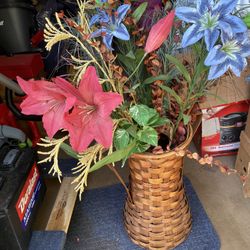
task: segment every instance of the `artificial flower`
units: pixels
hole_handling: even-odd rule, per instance
[[[27,95],[27,96],[20,106],[23,114],[32,115],[43,115],[42,119],[43,125],[49,137],[52,138],[58,130],[64,128],[64,117],[65,113],[71,109],[75,103],[76,99],[76,92],[74,87],[70,83],[63,79],[59,77],[56,78],[51,82],[43,80],[31,80],[27,81],[21,78],[22,77],[17,77],[17,81],[22,89]]]
[[[154,25],[152,27],[149,33],[144,50],[145,50],[146,53],[150,53],[155,50],[158,49],[167,38],[172,28],[175,15],[175,11],[173,9],[168,15],[161,19]]]
[[[209,71],[208,80],[216,79],[221,76],[230,68],[234,74],[239,77],[241,73],[247,65],[247,61],[246,57],[250,56],[250,42],[245,34],[241,33],[236,35],[232,38],[225,33],[222,33],[222,45],[217,45],[212,48],[209,53],[205,61],[205,65],[211,66]]]
[[[84,74],[79,86],[79,91],[81,98],[76,101],[74,108],[70,114],[66,115],[66,119],[65,126],[69,132],[70,136],[70,141],[72,148],[78,152],[81,152],[85,150],[93,140],[95,140],[106,148],[110,147],[112,143],[113,123],[110,115],[115,108],[122,102],[122,98],[119,94],[111,92],[103,92],[102,88],[98,80],[95,68],[93,66],[89,66]]]
[[[118,39],[125,40],[129,40],[130,36],[126,27],[122,22],[131,6],[127,4],[122,4],[124,5],[119,6],[117,10],[113,11],[111,15],[109,15],[106,11],[98,9],[98,14],[94,15],[91,19],[90,22],[90,26],[94,25],[96,23],[100,23],[101,27],[93,32],[91,35],[91,38],[101,36],[103,37],[103,41],[106,46],[109,50],[113,50],[112,45],[113,37],[117,37]]]
[[[176,16],[180,19],[188,23],[192,24],[186,31],[183,36],[182,43],[182,47],[186,47],[195,43],[204,37],[206,45],[208,51],[214,46],[220,35],[220,31],[222,31],[230,36],[236,33],[246,32],[247,28],[243,21],[239,18],[235,16],[231,15],[232,11],[236,8],[237,0],[222,0],[218,1],[208,0],[198,0],[197,3],[197,8],[185,7],[180,7],[176,8]]]

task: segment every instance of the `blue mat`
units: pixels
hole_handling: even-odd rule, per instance
[[[124,189],[120,184],[109,187],[91,190],[84,193],[83,201],[77,204],[72,218],[65,245],[65,250],[133,250],[138,250],[142,249],[133,243],[129,238],[124,228],[123,221],[123,208],[126,194]],[[185,177],[184,181],[187,194],[191,208],[191,210],[193,221],[192,229],[187,240],[177,247],[176,250],[216,250],[220,249],[220,241],[212,225],[189,180]]]

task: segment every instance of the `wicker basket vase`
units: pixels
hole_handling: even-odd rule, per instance
[[[170,152],[158,155],[154,155],[149,153],[137,154],[132,155],[129,160],[130,176],[130,190],[131,198],[127,196],[124,212],[125,227],[129,235],[133,242],[147,249],[172,249],[178,245],[186,239],[191,229],[191,217],[189,205],[186,196],[183,184],[182,165],[183,167],[183,157],[177,156],[175,152]],[[179,147],[184,149],[188,146],[192,138],[192,132],[186,141]]]

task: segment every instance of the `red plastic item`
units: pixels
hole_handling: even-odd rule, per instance
[[[25,79],[35,78],[41,71],[44,67],[42,59],[40,53],[31,53],[29,54],[23,54],[15,55],[10,57],[6,56],[0,56],[0,73],[14,80],[16,80],[16,76],[19,76]]]
[[[27,124],[25,127],[21,126],[20,125],[13,114],[4,103],[0,103],[0,125],[7,125],[13,127],[18,128],[24,131],[25,134],[29,134],[28,136],[30,137],[33,146],[36,146],[39,141],[40,141],[41,135],[40,130],[39,130],[37,125],[36,122],[32,121],[26,121],[26,125]]]
[[[33,146],[36,146],[38,142],[39,142],[41,138],[41,134],[39,129],[38,128],[37,123],[33,121],[28,121],[27,120],[28,126],[30,129],[32,133],[32,138],[31,138]]]
[[[18,128],[16,127],[18,127],[15,116],[13,114],[4,103],[0,103],[0,125],[6,125],[14,127]]]
[[[36,48],[44,39],[44,34],[43,30],[39,30],[31,39],[32,47]]]

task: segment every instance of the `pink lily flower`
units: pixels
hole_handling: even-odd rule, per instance
[[[155,50],[158,49],[167,38],[172,28],[175,15],[175,11],[173,9],[167,16],[161,19],[155,24],[152,27],[149,33],[144,50],[145,50],[146,53],[150,53]]]
[[[73,107],[75,103],[77,98],[78,92],[71,84],[62,78],[58,77],[53,80],[55,82],[51,82],[43,80],[31,80],[27,81],[21,78],[22,77],[17,77],[17,81],[22,89],[27,95],[27,96],[21,104],[20,106],[23,114],[32,115],[43,115],[42,119],[43,125],[49,137],[52,138],[58,130],[64,128],[64,117],[65,113],[69,111]]]
[[[110,92],[103,92],[102,88],[98,80],[95,68],[93,66],[89,66],[86,71],[82,78],[78,89],[81,96],[81,98],[76,101],[74,108],[70,114],[66,115],[66,119],[65,128],[69,131],[70,137],[70,141],[72,148],[78,152],[81,152],[85,150],[93,140],[95,140],[106,148],[110,147],[112,143],[113,128],[113,124],[112,120],[110,116],[113,110],[122,102],[122,98],[119,94]]]

